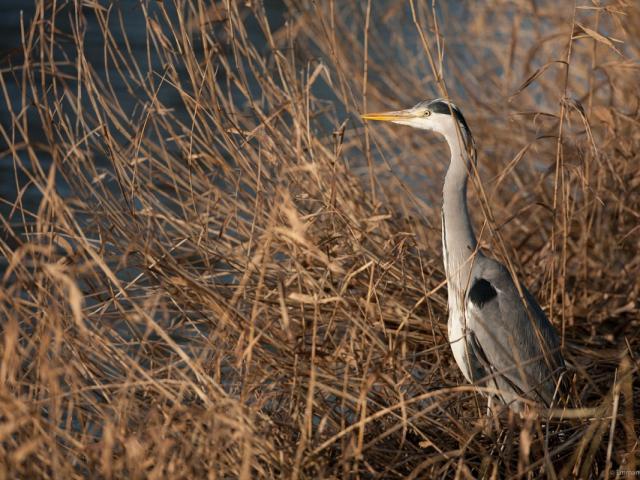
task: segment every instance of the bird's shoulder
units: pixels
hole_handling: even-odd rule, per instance
[[[502,264],[491,258],[480,256],[474,264],[470,283],[467,295],[468,301],[480,309],[495,299],[497,300],[499,294],[511,294],[514,289],[514,282],[508,270]]]
[[[520,289],[517,288],[514,279],[508,269],[501,263],[491,258],[481,257],[473,269],[471,280],[467,294],[467,305],[473,309],[481,317],[490,317],[494,319],[492,326],[512,330],[529,330],[530,324],[530,314],[535,322],[545,330],[550,329],[546,316],[536,299],[528,290],[525,285],[520,282]]]
[[[516,335],[524,342],[533,345],[535,337],[531,322],[540,330],[547,344],[554,348],[560,344],[556,333],[536,299],[521,282],[519,290],[512,276],[506,267],[497,261],[483,256],[473,270],[469,289],[467,293],[467,304],[469,308],[467,321],[470,328],[479,331],[487,329],[492,334]]]

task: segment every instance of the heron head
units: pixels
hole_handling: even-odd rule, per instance
[[[398,124],[405,125],[420,129],[434,131],[445,135],[449,132],[454,132],[457,127],[468,139],[472,139],[470,130],[462,114],[455,104],[445,99],[439,99],[420,102],[413,107],[404,110],[375,113],[370,113],[362,115],[363,119],[368,120],[387,121]]]

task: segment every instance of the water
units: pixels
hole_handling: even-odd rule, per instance
[[[24,62],[21,44],[21,24],[26,32],[35,14],[35,0],[4,0],[0,5],[0,55],[2,72],[11,108],[15,112],[19,112],[22,104],[21,72],[19,68],[11,72],[11,66],[18,67]],[[105,72],[102,34],[98,21],[91,8],[84,7],[83,12],[85,22],[84,54],[99,78],[106,79],[108,74],[112,86],[125,112],[134,116],[141,113],[140,104],[135,91],[131,93],[116,71]],[[122,0],[117,2],[111,2],[113,10],[110,16],[115,41],[123,44],[123,33],[120,29],[117,12],[121,12],[125,20],[126,35],[132,51],[143,72],[150,70],[162,72],[160,59],[152,55],[151,66],[147,64],[147,42],[145,16],[138,0]],[[36,212],[42,195],[37,188],[30,184],[26,172],[16,166],[16,161],[4,138],[0,139],[0,197],[12,203],[20,199],[22,208],[31,212]],[[401,35],[401,43],[413,52],[408,54],[409,59],[423,57],[422,47],[406,6],[403,18],[406,23]],[[345,107],[335,96],[321,75],[313,86],[314,95],[332,103],[335,112],[333,117],[341,122],[347,115]],[[268,0],[263,2],[273,31],[278,30],[284,23],[288,14],[287,8],[282,0]],[[182,99],[174,88],[163,88],[158,93],[159,99],[163,105],[174,110],[178,116],[186,115]],[[384,14],[389,2],[375,2],[371,17],[372,29],[392,39],[396,36],[390,32],[384,22]],[[46,143],[43,129],[34,109],[28,109],[26,113],[29,126],[29,140],[31,144]],[[4,98],[0,98],[0,124],[14,141],[21,141],[19,133],[13,131],[11,110],[7,106]],[[56,29],[64,34],[70,34],[73,29],[74,10],[68,6],[56,15]],[[254,45],[263,46],[265,55],[269,53],[260,28],[253,16],[249,14],[246,18],[247,31]],[[6,203],[0,203],[0,215],[14,224],[23,223],[17,211]],[[40,162],[45,171],[49,169],[51,161],[46,152],[35,148]],[[71,193],[58,174],[57,193],[64,197]],[[370,64],[384,65],[385,60],[374,50],[370,50]],[[322,117],[322,126],[328,136],[337,125],[329,124],[329,118]],[[152,16],[158,8],[158,2],[144,2]],[[22,151],[19,155],[27,172],[31,169],[27,156]],[[74,47],[69,43],[65,48],[70,58],[75,59]],[[409,68],[428,69],[426,62],[418,62]],[[171,15],[172,2],[164,2],[164,6]],[[353,9],[362,10],[366,4],[354,4]],[[411,96],[406,99],[408,103],[422,99]],[[359,121],[350,121],[350,128],[358,127]],[[370,77],[375,82],[375,71],[371,68]],[[257,85],[250,81],[250,86],[258,93]],[[194,38],[196,53],[198,53],[197,34]],[[363,31],[361,24],[353,26],[359,32]],[[92,107],[88,104],[83,106],[88,112]],[[454,8],[462,14],[463,6]],[[102,167],[108,168],[106,158]],[[419,94],[426,97],[430,92]],[[64,113],[73,116],[72,111]]]
[[[52,159],[46,150],[37,147],[48,143],[43,126],[35,108],[28,108],[23,112],[23,94],[26,94],[26,104],[30,104],[32,95],[29,89],[23,89],[22,66],[24,59],[22,44],[22,32],[28,33],[30,25],[35,16],[35,0],[3,0],[0,4],[0,67],[7,94],[5,98],[0,91],[0,126],[8,138],[0,135],[0,216],[11,225],[11,230],[19,236],[28,232],[32,218],[23,216],[23,211],[36,213],[42,199],[42,192],[28,179],[35,169],[24,148],[14,153],[8,145],[29,143],[34,150],[40,166],[46,173],[51,167]],[[147,24],[139,0],[123,0],[109,3],[113,9],[110,16],[111,32],[118,45],[124,45],[125,34],[133,55],[144,75],[149,71],[162,72],[162,61],[152,52],[149,65],[147,61]],[[109,82],[124,111],[133,118],[142,115],[141,100],[136,91],[131,92],[120,74],[110,65],[111,72],[104,69],[104,41],[99,23],[91,8],[83,7],[84,29],[84,55],[95,71],[95,75],[104,81],[109,77]],[[178,118],[188,121],[188,115],[179,94],[175,89],[167,87],[158,90],[158,99],[161,104],[174,111]],[[55,18],[55,24],[59,40],[72,33],[74,26],[74,5],[67,5],[58,12]],[[281,0],[268,0],[264,4],[273,28],[279,28],[285,21],[286,8]],[[252,16],[247,17],[247,29],[254,44],[266,46],[261,30]],[[24,139],[13,123],[13,117],[26,114],[28,129],[28,138]],[[72,193],[62,175],[56,175],[56,192],[63,197],[69,197]],[[21,242],[8,232],[4,225],[0,222],[0,237],[15,249]],[[62,51],[74,62],[77,55],[72,41],[62,41],[62,49],[58,58],[62,58]],[[98,156],[96,160],[98,170],[111,171],[108,158]],[[159,8],[159,2],[144,2],[149,13],[152,17]],[[74,113],[65,102],[60,102],[66,116],[74,119]],[[93,109],[85,94],[82,108],[88,113]],[[0,258],[0,277],[8,265],[7,258]],[[187,78],[184,65],[177,64],[178,72],[183,78]],[[194,35],[194,46],[196,54],[203,53],[198,44],[198,38]],[[122,13],[125,23],[123,32],[120,27],[118,12]],[[172,2],[165,2],[164,7],[172,14]],[[68,73],[75,75],[72,67],[67,67]],[[70,88],[75,88],[72,80],[66,80],[71,83]],[[48,12],[44,17],[48,19],[52,16]],[[59,100],[50,95],[52,101]],[[117,136],[116,129],[110,129]]]

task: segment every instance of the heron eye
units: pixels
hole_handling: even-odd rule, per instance
[[[429,110],[425,110],[424,114],[422,115],[425,117],[429,117],[431,115],[431,111]]]

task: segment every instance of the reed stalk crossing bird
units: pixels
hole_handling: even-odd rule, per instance
[[[557,396],[557,386],[564,369],[564,362],[556,332],[536,300],[521,283],[516,282],[505,266],[480,252],[467,207],[467,185],[470,173],[475,166],[476,152],[473,136],[460,110],[452,103],[444,99],[421,102],[407,110],[365,114],[362,119],[385,121],[436,132],[443,135],[449,146],[451,157],[443,188],[442,219],[442,237],[444,264],[448,288],[448,338],[457,364],[468,382],[484,387],[491,407],[492,398],[507,405],[514,411],[522,413],[525,399],[549,407]]]

